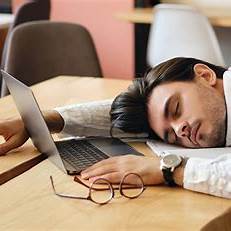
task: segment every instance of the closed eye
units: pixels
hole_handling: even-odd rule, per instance
[[[179,100],[176,105],[175,114],[176,116],[178,114],[179,108]]]
[[[180,115],[180,105],[179,100],[176,105],[174,116],[177,117],[181,116]]]

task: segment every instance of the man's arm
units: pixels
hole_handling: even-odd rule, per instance
[[[67,135],[76,136],[100,136],[109,137],[110,135],[111,122],[110,113],[111,108],[112,100],[100,100],[102,101],[97,101],[85,103],[75,104],[57,108],[54,109],[60,114],[64,121],[64,126],[61,132],[63,136]],[[130,137],[134,138],[147,137],[148,134],[141,133],[137,134],[127,133],[115,128],[113,131],[113,136],[122,138],[123,137]]]
[[[85,179],[93,180],[98,177],[104,177],[113,182],[118,183],[125,173],[130,172],[134,172],[140,175],[143,179],[145,184],[150,185],[155,185],[164,183],[163,173],[160,169],[160,161],[159,157],[140,157],[129,155],[123,156],[113,157],[99,162],[94,165],[83,171],[82,170],[81,176]],[[174,173],[173,178],[176,184],[181,187],[183,186],[184,172],[185,166],[187,162],[188,158],[184,159],[181,165],[175,169]]]
[[[62,135],[79,136],[110,136],[109,130],[110,131],[111,122],[110,117],[110,111],[112,100],[100,100],[102,101],[97,101],[75,104],[69,105],[61,107],[55,108],[58,114],[63,118],[63,122]]]
[[[177,185],[182,187],[183,185],[184,167],[183,167],[179,166],[181,167],[176,168],[174,172],[173,177],[174,181]]]
[[[43,112],[44,118],[49,129],[53,133],[64,132],[62,133],[74,136],[89,136],[93,134],[97,134],[97,130],[103,133],[106,131],[109,133],[110,118],[109,114],[111,102],[109,101],[97,101],[88,103],[71,105],[58,108],[54,110],[47,111]],[[4,143],[0,144],[0,155],[6,154],[6,153],[15,148],[19,147],[25,143],[28,139],[29,135],[27,131],[21,118],[17,118],[15,119],[0,121],[0,135],[4,137],[5,141]],[[101,115],[104,115],[103,119]]]
[[[228,153],[213,159],[191,158],[188,161],[184,171],[184,178],[183,180],[184,184],[184,188],[191,190],[213,195],[226,198],[231,198],[231,153]]]
[[[213,160],[209,159],[191,158],[186,161],[174,171],[173,179],[180,186],[190,190],[227,198],[231,198],[231,176],[230,172],[231,166],[231,154],[227,154]],[[139,174],[146,185],[156,185],[164,183],[163,175],[160,169],[160,159],[157,157],[141,157],[128,155],[128,156],[113,157],[99,162],[80,173],[83,179],[88,179],[91,181],[101,177],[105,178],[114,183],[119,183],[124,174],[131,172]]]
[[[111,124],[110,115],[110,111],[112,100],[101,100],[103,101],[98,101],[79,104],[70,105],[62,107],[56,108],[54,110],[48,111],[43,112],[44,117],[49,129],[52,133],[62,133],[62,135],[81,136],[110,136],[110,130]],[[0,156],[15,148],[19,147],[25,143],[28,139],[29,135],[21,119],[15,119],[11,120],[0,121],[0,133],[5,139],[5,143],[0,144]],[[113,130],[113,135],[120,137],[146,137],[148,134],[137,134],[125,133],[117,129]]]
[[[47,125],[51,133],[58,133],[62,131],[64,126],[64,119],[62,117],[57,111],[53,110],[51,110],[43,112],[43,115]]]
[[[184,173],[185,167],[188,160],[188,158],[184,158],[180,166],[175,169],[173,176],[174,182],[179,186],[183,187]]]

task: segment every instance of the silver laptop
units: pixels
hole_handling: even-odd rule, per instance
[[[29,133],[34,145],[41,153],[45,153],[52,162],[63,171],[69,174],[76,174],[97,162],[104,159],[114,156],[132,154],[141,156],[143,155],[127,144],[116,138],[92,138],[80,139],[74,138],[66,140],[54,142],[42,114],[38,104],[31,89],[27,86],[4,71],[2,69],[2,76],[15,102],[25,126]]]

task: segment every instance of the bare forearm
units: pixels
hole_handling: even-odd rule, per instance
[[[188,158],[185,158],[183,161],[183,162],[179,167],[175,169],[173,177],[174,180],[177,185],[182,187],[183,186],[184,172],[185,166],[187,162]]]
[[[64,121],[60,114],[56,111],[52,110],[47,111],[43,112],[43,115],[47,124],[48,127],[52,134],[53,133],[57,133],[61,132],[64,126]]]
[[[175,182],[178,186],[183,186],[183,180],[184,172],[184,168],[182,167],[178,167],[174,172],[174,173],[173,177]]]

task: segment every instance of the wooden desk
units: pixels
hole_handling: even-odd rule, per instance
[[[74,200],[70,200],[56,197],[52,191],[49,180],[49,175],[53,176],[59,191],[78,194],[84,196],[87,192],[84,187],[74,182],[72,177],[65,174],[61,171],[48,160],[45,160],[29,170],[5,183],[0,188],[0,196],[1,200],[0,211],[1,216],[0,223],[0,230],[21,230],[25,231],[36,230],[118,230],[188,230],[198,230],[205,224],[231,206],[231,201],[197,193],[177,188],[159,187],[161,186],[149,187],[139,199],[131,200],[118,196],[108,204],[104,206],[98,206],[88,201]],[[109,98],[113,97],[128,86],[129,81],[104,79],[77,78],[69,77],[59,77],[37,85],[33,87],[34,92],[42,109],[46,109],[65,104]],[[28,143],[28,149],[21,149],[4,157],[0,157],[0,167],[6,163],[10,166],[13,156],[18,165],[28,159],[32,158],[37,155],[36,152],[28,153],[34,149]],[[1,115],[6,118],[17,113],[10,96],[0,100]],[[153,155],[145,144],[136,144],[135,147],[147,155]]]
[[[67,104],[111,98],[115,96],[129,85],[130,81],[124,81],[112,79],[90,78],[85,77],[80,78],[76,77],[59,77],[52,79],[36,85],[32,87],[34,93],[42,109],[44,110]],[[27,170],[41,161],[46,157],[38,153],[36,149],[32,146],[29,140],[24,146],[4,156],[0,156],[0,184],[1,184]],[[18,115],[17,110],[10,95],[1,99],[0,100],[0,118],[3,119],[11,118]]]
[[[151,8],[137,8],[133,10],[128,12],[123,12],[117,13],[116,17],[122,20],[134,23],[141,23],[148,24],[152,23],[153,19],[153,15],[156,11]],[[205,15],[206,15],[213,26],[226,27],[231,27],[231,9],[203,8],[202,9],[198,9]]]
[[[161,187],[151,187],[145,190],[141,197],[135,200],[131,200],[118,196],[108,204],[104,206],[98,206],[89,201],[63,199],[55,196],[51,188],[48,176],[53,175],[57,187],[60,191],[85,196],[87,193],[87,189],[74,182],[72,177],[66,175],[57,168],[49,161],[45,160],[25,173],[9,181],[0,187],[0,194],[1,202],[0,211],[1,215],[0,224],[0,230],[21,230],[25,231],[38,230],[97,230],[101,231],[116,230],[162,230],[177,231],[182,230],[193,231],[198,230],[205,224],[231,206],[231,201],[223,199],[175,188]],[[150,154],[150,151],[143,145],[137,145],[140,151]]]

